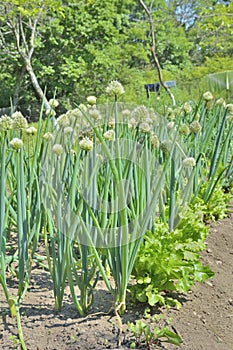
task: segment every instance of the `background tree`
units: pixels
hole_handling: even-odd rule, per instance
[[[49,45],[46,44],[45,50],[49,50],[50,60],[53,65],[55,80],[57,87],[57,92],[58,96],[65,96],[70,102],[77,101],[77,96],[81,101],[88,94],[95,94],[99,97],[102,92],[104,87],[110,80],[119,79],[123,83],[129,78],[124,78],[131,75],[131,69],[137,67],[141,69],[149,62],[147,54],[144,49],[142,38],[144,38],[144,33],[143,29],[139,30],[134,24],[130,23],[130,2],[111,0],[97,0],[95,1],[80,1],[77,5],[77,1],[70,1],[64,8],[64,16],[60,16],[47,27],[47,36]],[[47,55],[41,61],[42,65],[46,64]]]
[[[5,51],[6,56],[12,55],[17,61],[21,60],[21,65],[24,67],[19,70],[21,71],[20,76],[25,68],[30,77],[31,83],[38,97],[43,100],[46,110],[51,109],[45,94],[40,85],[33,67],[32,61],[32,57],[37,44],[36,40],[40,32],[40,26],[42,26],[43,20],[46,17],[48,9],[51,12],[58,9],[59,1],[54,1],[38,0],[40,1],[5,0],[0,6],[0,23],[2,24],[1,35],[2,40],[1,45]],[[16,99],[14,102],[18,102]]]
[[[206,57],[210,58],[215,56],[218,57],[233,57],[233,49],[231,44],[233,36],[232,32],[233,28],[233,2],[228,3],[222,2],[221,3],[210,1],[212,2],[207,1],[207,5],[203,6],[201,10],[198,15],[197,19],[194,26],[190,32],[194,41],[195,48],[193,51],[194,57],[198,57],[197,52],[201,52],[201,62],[205,62],[204,61]]]
[[[43,99],[48,109],[47,101],[55,95],[60,101],[61,111],[83,101],[88,94],[95,94],[103,103],[107,97],[103,92],[110,80],[117,79],[123,83],[127,92],[123,98],[128,102],[147,103],[144,84],[157,82],[159,78],[155,72],[151,53],[150,32],[146,15],[138,1],[130,0],[64,0],[24,0],[8,0],[0,3],[0,63],[1,67],[0,78],[2,92],[0,96],[0,106],[10,105],[10,97],[17,105],[17,101],[32,108]],[[156,54],[165,80],[177,80],[176,95],[181,91],[183,99],[185,88],[189,97],[192,85],[194,93],[199,93],[195,89],[202,86],[198,81],[205,75],[221,70],[232,61],[231,35],[232,29],[232,3],[224,1],[184,0],[157,1],[145,0],[145,4],[149,9],[153,20],[156,42]],[[42,95],[46,88],[46,96]]]

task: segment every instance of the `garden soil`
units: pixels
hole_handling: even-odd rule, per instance
[[[150,349],[162,349],[173,350],[177,349],[190,350],[233,350],[233,214],[225,219],[210,225],[210,232],[207,242],[207,249],[202,255],[203,263],[211,266],[215,276],[202,284],[196,284],[188,294],[176,296],[183,304],[182,310],[160,308],[152,310],[153,313],[164,313],[165,321],[172,318],[170,326],[172,330],[180,335],[183,341],[181,348],[164,342],[154,345]],[[56,314],[53,309],[53,293],[52,284],[47,272],[34,268],[32,272],[32,278],[30,287],[21,307],[21,318],[24,335],[28,350],[85,350],[94,349],[98,350],[113,349],[118,349],[119,323],[112,310],[112,297],[104,287],[104,283],[100,281],[95,292],[95,301],[92,309],[87,316],[83,318],[79,316],[71,300],[68,288],[66,289],[62,313]],[[0,290],[0,348],[5,350],[20,349],[17,338],[16,320],[10,317],[4,299],[2,290]],[[145,305],[132,305],[129,300],[128,309],[122,318],[123,328],[121,337],[122,343],[121,349],[128,349],[134,339],[132,334],[127,329],[127,323],[142,319]],[[13,283],[12,290],[12,295],[15,290]],[[147,347],[137,346],[142,349]],[[151,323],[151,328],[155,325]]]

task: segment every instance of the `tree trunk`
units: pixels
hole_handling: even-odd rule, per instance
[[[45,107],[46,111],[49,111],[51,108],[47,99],[43,91],[40,86],[36,76],[31,65],[30,59],[24,58],[25,62],[25,65],[26,69],[30,76],[32,84],[37,94],[43,102]]]
[[[20,97],[21,86],[21,82],[25,73],[25,66],[24,66],[20,69],[19,73],[17,70],[16,77],[16,85],[14,90],[13,99],[13,110],[14,112],[17,108],[19,104],[19,102],[22,98],[22,96]]]
[[[154,30],[153,19],[150,12],[148,8],[145,4],[143,0],[139,0],[139,2],[143,8],[148,18],[149,23],[150,27],[151,45],[151,47],[152,57],[157,70],[158,74],[159,81],[162,87],[163,87],[170,97],[174,106],[176,105],[175,97],[174,96],[170,90],[165,84],[163,80],[162,72],[159,61],[157,57],[155,49],[156,45],[155,34]]]

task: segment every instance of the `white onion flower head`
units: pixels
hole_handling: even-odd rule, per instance
[[[115,120],[116,119],[112,118],[108,121],[108,126],[112,128],[116,127],[115,126]]]
[[[185,102],[182,107],[182,109],[186,114],[187,112],[187,114],[192,112],[192,108],[189,102]]]
[[[222,98],[218,98],[215,103],[216,105],[226,107],[226,103],[224,99]]]
[[[107,85],[106,91],[108,95],[112,96],[116,96],[118,97],[125,93],[125,91],[121,83],[116,80],[113,81],[112,80],[108,86]]]
[[[28,124],[27,119],[23,116],[21,112],[17,111],[15,112],[11,115],[12,121],[13,125],[12,123],[12,128],[18,130],[22,130],[28,128]]]
[[[69,135],[70,134],[74,131],[72,127],[70,126],[68,126],[63,129],[64,134],[68,135],[67,134]]]
[[[179,116],[181,114],[182,110],[182,108],[180,107],[176,107],[173,112],[174,112],[175,116]]]
[[[145,119],[150,117],[149,111],[148,110],[146,106],[142,105],[141,105],[137,107],[133,110],[132,115],[133,118],[139,121],[145,120]]]
[[[173,113],[173,109],[170,107],[168,107],[167,110],[167,115],[172,114]]]
[[[179,130],[180,134],[184,135],[188,135],[190,132],[189,126],[185,124],[181,124]]]
[[[51,132],[47,132],[43,135],[43,139],[48,142],[51,141],[55,140],[54,139],[54,137],[52,133]]]
[[[171,121],[173,121],[175,118],[175,113],[172,113],[168,115],[168,119]]]
[[[233,104],[227,104],[226,107],[229,113],[233,113]]]
[[[128,122],[128,126],[129,128],[133,128],[137,126],[138,123],[137,123],[136,119],[132,117]]]
[[[183,162],[183,166],[186,167],[194,167],[196,164],[196,160],[192,157],[188,157],[184,159]]]
[[[26,129],[25,130],[26,133],[30,135],[33,135],[37,133],[37,129],[33,126],[29,127]]]
[[[68,116],[66,115],[68,114],[63,114],[59,116],[56,120],[58,126],[64,128],[70,125],[70,120]]]
[[[151,144],[154,148],[158,148],[160,144],[159,140],[157,135],[152,135],[151,138]]]
[[[141,124],[140,122],[139,128],[141,132],[146,133],[150,132],[151,131],[151,127],[148,123],[144,122],[142,122]]]
[[[111,141],[115,139],[115,131],[112,129],[107,131],[103,134],[103,136],[107,141]]]
[[[203,99],[208,102],[208,101],[212,101],[214,97],[213,96],[211,92],[209,91],[205,92],[203,95]]]
[[[163,152],[167,154],[168,153],[169,153],[172,147],[172,141],[168,139],[167,140],[163,140],[160,144],[160,148]]]
[[[226,120],[229,124],[230,123],[233,121],[233,113],[231,113],[227,115]]]
[[[53,98],[54,99],[51,99],[48,101],[51,108],[53,109],[57,107],[58,107],[59,103],[58,100],[57,100]]]
[[[93,141],[86,137],[80,141],[79,144],[80,148],[85,151],[91,151],[93,148]]]
[[[83,114],[79,108],[74,108],[76,109],[68,110],[66,113],[66,115],[70,121],[70,125],[71,124],[77,119],[79,119],[83,117]]]
[[[175,114],[172,108],[168,107],[167,110],[167,115],[169,120],[171,120],[171,121],[175,119]]]
[[[9,143],[12,148],[17,151],[21,149],[23,146],[23,141],[21,139],[17,138],[13,138],[10,142],[11,143]]]
[[[233,104],[228,104],[226,105],[227,111],[227,116],[226,120],[229,122],[231,122],[233,118]]]
[[[194,133],[197,133],[201,131],[202,130],[202,126],[200,124],[197,120],[194,120],[189,126],[190,131]]]
[[[80,104],[79,107],[80,110],[84,112],[87,112],[87,106],[83,104]]]
[[[88,96],[87,99],[88,104],[92,106],[96,105],[97,98],[94,96]]]
[[[89,111],[90,116],[94,119],[97,120],[101,120],[102,118],[100,113],[98,109],[96,108],[91,108]]]
[[[60,156],[62,154],[63,150],[63,146],[60,144],[54,144],[52,148],[53,152],[58,156]]]
[[[2,115],[0,118],[0,130],[3,131],[7,131],[11,129],[12,129],[12,120],[9,116],[5,115]]]
[[[56,113],[54,109],[52,108],[48,108],[50,109],[47,109],[45,113],[47,117],[55,117],[56,115]]]
[[[199,121],[200,119],[200,113],[198,112],[196,112],[194,119],[194,120]]]
[[[168,130],[170,130],[174,128],[175,124],[173,121],[170,121],[167,125]]]

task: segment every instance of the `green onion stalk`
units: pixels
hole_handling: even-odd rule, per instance
[[[7,178],[6,169],[6,157],[7,139],[7,135],[5,131],[3,139],[3,142],[0,155],[1,157],[0,179],[0,251],[3,256],[5,256],[6,235],[6,231],[5,224],[6,226],[5,207],[6,185],[6,176]]]
[[[5,131],[4,133],[2,145],[0,149],[1,162],[0,167],[0,282],[2,286],[7,300],[9,301],[10,296],[8,290],[6,282],[6,272],[5,274],[6,268],[6,226],[7,222],[6,211],[6,203],[5,199],[6,193],[6,180],[7,176],[6,161],[7,138],[7,134]],[[3,136],[1,135],[0,135],[1,138]]]
[[[217,132],[213,150],[212,156],[210,160],[210,168],[208,176],[208,185],[206,188],[204,195],[204,202],[207,203],[210,199],[218,183],[225,180],[224,178],[228,168],[227,161],[230,154],[229,150],[232,146],[232,142],[231,138],[233,126],[226,128],[227,108],[223,115],[221,122],[219,122],[219,126]]]
[[[43,104],[42,106],[39,119],[37,126],[36,138],[32,134],[30,139],[28,141],[28,158],[27,167],[28,171],[27,184],[27,203],[28,225],[29,236],[28,237],[28,245],[32,261],[35,257],[35,252],[37,248],[40,237],[40,233],[43,221],[43,213],[41,199],[39,181],[38,175],[40,170],[41,162],[41,155],[43,151],[42,133],[43,129],[42,118]]]
[[[18,270],[18,278],[19,282],[18,291],[18,302],[20,302],[25,294],[27,289],[28,283],[28,272],[30,268],[29,265],[30,265],[28,253],[28,237],[27,214],[27,206],[26,189],[24,167],[24,152],[23,147],[16,152],[16,160],[17,192],[16,196],[17,200],[17,221],[18,243],[18,257],[19,261]]]
[[[70,213],[66,217],[67,226],[64,230],[65,235],[70,238],[69,245],[69,253],[67,254],[69,263],[69,268],[67,268],[67,273],[69,285],[73,300],[77,309],[83,317],[92,304],[93,300],[93,290],[98,280],[98,274],[96,274],[96,265],[94,257],[93,259],[92,249],[85,244],[85,242],[80,242],[76,241],[77,220],[76,220],[74,212],[85,208],[85,203],[79,197],[77,189],[77,182],[78,176],[82,176],[84,180],[87,180],[87,187],[90,179],[84,177],[88,172],[88,167],[92,166],[93,159],[84,156],[83,163],[79,158],[83,156],[78,148],[77,153],[74,163],[71,158],[66,164],[70,163],[71,166],[67,172],[65,183],[68,183],[67,190],[67,196],[70,200],[67,212]],[[80,295],[78,298],[75,289],[75,283],[79,287]],[[95,200],[96,192],[92,191],[90,195],[93,199],[93,203]],[[88,221],[88,215],[87,211],[84,219]],[[67,156],[69,157],[70,152],[68,151]],[[95,153],[93,158],[95,159]],[[77,269],[79,266],[79,272]]]
[[[30,267],[29,261],[28,252],[27,210],[26,187],[25,181],[24,162],[24,152],[23,145],[18,149],[14,153],[15,156],[12,160],[15,165],[16,187],[16,196],[17,208],[16,217],[17,223],[18,253],[18,269],[17,273],[18,283],[18,288],[17,297],[11,297],[8,293],[8,301],[10,309],[11,315],[17,319],[18,334],[22,349],[26,349],[21,325],[20,312],[20,305],[26,293],[28,285],[28,278]]]
[[[24,339],[22,330],[20,317],[19,304],[21,294],[22,280],[18,290],[18,298],[12,297],[8,290],[6,279],[6,264],[7,260],[6,255],[6,229],[8,221],[8,210],[7,206],[10,204],[6,201],[7,183],[7,166],[9,159],[6,159],[8,142],[7,137],[7,133],[5,130],[4,133],[2,147],[0,150],[1,161],[0,174],[0,284],[1,284],[9,306],[10,313],[12,317],[16,317],[17,321],[18,334],[22,349],[26,350],[26,347]],[[18,170],[20,174],[19,167]]]
[[[69,239],[63,234],[62,229],[63,207],[59,195],[59,187],[56,187],[61,185],[62,170],[63,172],[62,164],[64,163],[64,159],[63,155],[52,153],[49,165],[51,167],[46,169],[50,172],[45,176],[51,176],[54,171],[54,177],[48,177],[42,180],[44,181],[48,181],[48,185],[46,188],[47,192],[42,195],[51,202],[51,208],[49,209],[45,208],[45,215],[47,223],[44,231],[44,235],[47,258],[50,273],[53,281],[53,285],[55,302],[55,310],[60,311],[62,307],[65,285],[67,274],[67,250],[69,247]],[[52,186],[52,180],[53,181],[54,189]],[[60,188],[61,192],[64,188]]]

